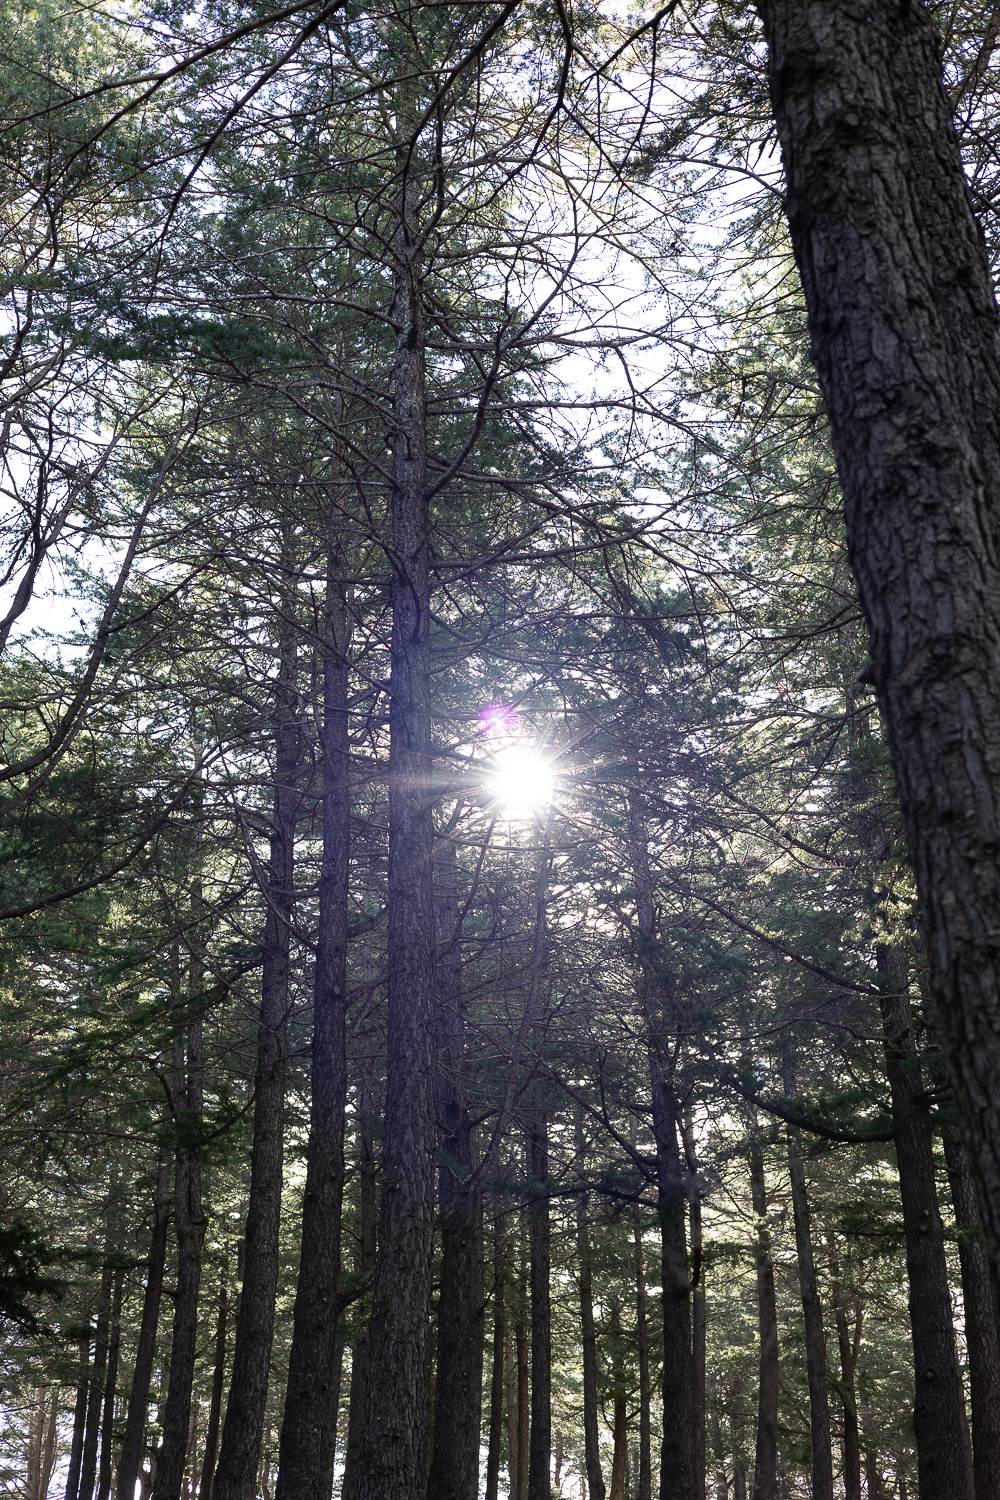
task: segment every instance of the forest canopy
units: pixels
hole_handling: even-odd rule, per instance
[[[664,6],[427,0],[68,4],[36,0],[0,14],[0,921],[0,1494],[31,1500],[827,1500],[1000,1500],[1000,628],[999,9],[967,0],[672,0]]]

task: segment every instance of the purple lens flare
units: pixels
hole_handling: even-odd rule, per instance
[[[509,736],[515,732],[518,718],[516,709],[508,704],[498,703],[487,706],[479,712],[477,723],[478,731],[488,738],[497,738]]]

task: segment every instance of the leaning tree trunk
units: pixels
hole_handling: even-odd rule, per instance
[[[275,704],[275,772],[262,957],[250,1177],[244,1240],[243,1283],[238,1303],[229,1396],[213,1487],[213,1500],[253,1500],[266,1410],[279,1268],[279,1246],[283,1169],[283,1135],[295,843],[302,733],[296,706],[296,641],[292,626],[285,625],[280,642]]]
[[[466,1184],[473,1171],[473,1125],[467,1099],[462,962],[458,946],[457,862],[454,844],[445,839],[434,859],[438,877],[437,926],[441,950],[438,961],[438,1024],[437,1097],[442,1256],[440,1269],[437,1332],[437,1371],[432,1458],[426,1500],[477,1500],[482,1399],[484,1313],[482,1192],[478,1184],[470,1189]]]
[[[957,1229],[964,1311],[964,1325],[969,1374],[975,1500],[1000,1500],[1000,1342],[994,1297],[980,1231],[978,1209],[964,1145],[950,1130],[945,1136],[945,1152]]]
[[[931,1125],[922,1094],[921,1072],[914,1044],[905,965],[885,945],[877,945],[877,967],[884,986],[881,1001],[886,1072],[890,1084],[905,1241],[915,1379],[914,1426],[921,1500],[971,1500],[973,1492],[972,1468],[963,1388],[956,1350],[943,1227],[939,1213]]]
[[[344,1136],[347,1089],[346,1020],[349,869],[350,861],[350,745],[348,712],[350,619],[343,575],[345,560],[331,548],[328,568],[324,654],[324,712],[322,754],[322,799],[323,837],[311,1055],[311,1107],[300,1258],[275,1500],[328,1500],[332,1489],[339,1380],[336,1368],[341,1217],[344,1180]]]
[[[124,1433],[116,1477],[117,1495],[132,1498],[139,1475],[148,1410],[150,1387],[156,1348],[156,1339],[163,1285],[170,1212],[169,1193],[170,1155],[168,1150],[161,1149],[154,1192],[153,1220],[141,1317],[128,1400]]]
[[[530,1288],[531,1312],[531,1416],[527,1500],[551,1500],[551,1317],[550,1294],[550,1215],[548,1193],[548,1156],[547,1123],[544,1117],[532,1124],[530,1136],[530,1173],[532,1187],[536,1195],[529,1209]]]
[[[919,0],[756,0],[768,42],[770,88],[786,177],[788,222],[806,299],[813,351],[844,492],[848,547],[871,637],[872,676],[883,710],[917,887],[933,997],[979,1190],[994,1277],[1000,1286],[1000,1021],[1000,693],[1000,567],[997,514],[1000,507],[1000,327],[982,235],[975,219],[943,85],[940,48],[929,15]],[[965,1469],[959,1464],[932,1493],[968,1494]]]
[[[394,319],[396,334],[393,399],[394,437],[390,494],[392,515],[388,914],[386,1095],[383,1140],[383,1186],[371,1329],[370,1367],[357,1500],[413,1500],[423,1486],[428,1404],[428,1340],[435,1197],[436,1128],[434,1086],[435,1007],[429,646],[429,509],[427,479],[427,424],[418,183],[413,175],[414,144],[402,129],[397,154],[397,225],[394,241]]]
[[[777,1459],[779,1376],[777,1313],[774,1269],[767,1215],[767,1199],[763,1155],[759,1146],[753,1145],[750,1154],[750,1179],[755,1228],[754,1254],[757,1288],[759,1335],[758,1411],[753,1488],[753,1500],[777,1500]]]

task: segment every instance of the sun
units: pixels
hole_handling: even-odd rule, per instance
[[[503,816],[510,818],[524,818],[536,814],[549,804],[553,797],[555,781],[551,766],[538,749],[527,745],[511,745],[497,752],[487,779],[488,787]]]

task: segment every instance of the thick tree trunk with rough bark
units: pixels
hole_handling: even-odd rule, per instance
[[[605,1500],[606,1489],[601,1466],[598,1409],[596,1337],[593,1304],[592,1275],[586,1197],[580,1196],[577,1207],[577,1240],[583,1386],[584,1450],[589,1500]]]
[[[1000,924],[1000,613],[1000,327],[982,235],[975,220],[942,82],[940,49],[928,13],[918,0],[756,0],[768,42],[770,88],[786,177],[788,222],[805,293],[813,350],[844,493],[849,551],[871,637],[872,673],[885,719],[917,889],[934,1002],[979,1189],[994,1278],[1000,1284]],[[952,1498],[967,1492],[962,1466],[950,1475]]]
[[[154,1193],[154,1212],[140,1325],[127,1406],[125,1428],[116,1477],[117,1493],[122,1496],[133,1496],[140,1469],[148,1410],[150,1387],[156,1348],[156,1339],[162,1295],[170,1212],[169,1190],[170,1172],[170,1153],[161,1149]]]
[[[350,746],[348,713],[350,621],[342,558],[331,549],[328,567],[323,671],[324,705],[322,756],[322,853],[311,1053],[311,1105],[300,1257],[275,1500],[328,1500],[332,1488],[336,1418],[335,1395],[340,1396],[335,1364],[341,1219],[344,1178],[344,1136],[347,1087],[346,1018],[349,871],[350,867]]]
[[[418,204],[420,188],[411,171],[415,155],[405,127],[399,133],[393,318],[396,330],[393,402],[394,434],[391,497],[392,521],[388,917],[386,1098],[383,1143],[383,1186],[371,1333],[371,1362],[357,1494],[360,1500],[413,1500],[423,1485],[428,1403],[428,1344],[435,1187],[436,1131],[434,1088],[435,1006],[429,649],[429,523],[422,273]]]
[[[442,1254],[437,1329],[437,1375],[435,1396],[433,1450],[427,1490],[428,1500],[475,1500],[478,1494],[484,1314],[482,1192],[478,1185],[470,1189],[467,1184],[473,1170],[473,1127],[467,1100],[464,1011],[461,961],[458,939],[457,861],[454,844],[445,839],[434,860],[438,883],[436,922],[440,950],[437,963],[438,998],[437,1103]]]
[[[975,1500],[1000,1500],[1000,1341],[994,1295],[980,1229],[978,1207],[964,1144],[953,1132],[945,1134],[945,1152],[959,1244],[966,1349],[968,1358]]]
[[[767,1214],[767,1198],[762,1149],[755,1145],[750,1151],[750,1179],[752,1204],[755,1222],[754,1256],[757,1287],[759,1342],[758,1408],[753,1489],[753,1500],[777,1500],[777,1460],[779,1376],[777,1315],[775,1279]]]
[[[812,1500],[834,1500],[832,1443],[827,1384],[826,1348],[823,1312],[817,1284],[804,1164],[801,1155],[800,1132],[790,1125],[787,1130],[789,1171],[796,1244],[798,1276],[803,1310],[807,1379],[809,1393]],[[785,1076],[785,1093],[791,1096],[795,1093],[794,1074],[788,1071]]]
[[[547,1121],[543,1118],[532,1124],[530,1136],[530,1171],[531,1185],[536,1195],[529,1210],[530,1294],[531,1304],[531,1417],[527,1495],[527,1500],[551,1500],[551,1310],[550,1287],[550,1215],[548,1195],[548,1164]]]
[[[275,701],[275,775],[263,943],[254,1102],[254,1117],[242,1287],[238,1303],[229,1396],[213,1490],[214,1500],[253,1500],[267,1401],[279,1264],[287,1031],[296,822],[300,795],[298,785],[302,751],[302,731],[296,706],[296,636],[288,625],[281,635]]]
[[[957,1358],[943,1229],[938,1206],[930,1120],[922,1098],[921,1072],[914,1044],[905,964],[881,944],[876,953],[878,970],[884,986],[881,998],[885,1064],[891,1092],[904,1231],[915,1376],[914,1432],[916,1439],[921,1500],[972,1500],[973,1482],[964,1393]]]

